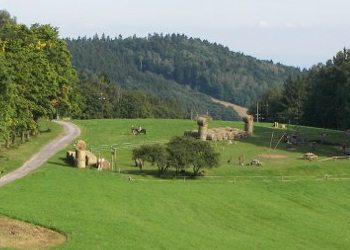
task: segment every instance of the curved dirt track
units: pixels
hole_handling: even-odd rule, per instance
[[[57,138],[52,141],[48,144],[43,147],[40,151],[33,156],[19,168],[5,175],[0,177],[0,187],[8,183],[23,177],[39,167],[50,158],[69,144],[73,140],[80,135],[80,129],[76,125],[72,123],[59,121],[54,121],[64,127],[64,132]]]

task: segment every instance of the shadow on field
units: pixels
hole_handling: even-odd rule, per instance
[[[60,161],[48,161],[49,164],[52,164],[56,166],[71,167],[69,168],[74,167],[74,162],[73,164],[67,160],[68,159],[64,157],[60,157],[58,160]]]
[[[193,176],[193,173],[189,171],[184,172],[180,173],[176,173],[176,171],[171,169],[167,170],[167,172],[160,175],[159,174],[158,170],[154,169],[141,169],[143,170],[137,169],[131,169],[133,170],[128,170],[127,173],[132,175],[139,176],[150,176],[155,178],[164,179],[194,179],[198,178],[202,176],[201,174],[196,175],[198,176]]]
[[[268,150],[273,153],[275,149],[281,150],[286,152],[298,152],[303,154],[311,152],[317,155],[326,157],[345,154],[341,147],[345,146],[350,147],[350,138],[345,136],[343,131],[304,127],[292,125],[286,127],[286,129],[281,129],[270,127],[268,123],[260,125],[255,125],[253,136],[247,139],[238,139],[240,140]]]

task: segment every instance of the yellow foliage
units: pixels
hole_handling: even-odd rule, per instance
[[[36,49],[43,49],[46,45],[46,43],[42,42],[39,40],[36,45]]]

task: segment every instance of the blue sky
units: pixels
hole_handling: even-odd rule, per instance
[[[135,35],[142,37],[155,33],[177,33],[218,43],[228,47],[233,51],[242,53],[261,59],[271,60],[288,65],[308,68],[320,62],[324,63],[345,47],[350,49],[350,1],[346,0],[0,0],[0,9],[6,9],[11,15],[16,16],[19,23],[30,25],[34,23],[49,24],[59,28],[60,36],[65,37],[91,36],[104,33],[114,38],[120,34],[124,37]]]

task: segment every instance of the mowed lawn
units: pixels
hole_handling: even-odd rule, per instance
[[[80,121],[76,123],[82,128],[81,138],[97,153],[109,159],[110,152],[107,148],[112,145],[117,148],[117,172],[107,171],[99,172],[95,169],[77,169],[66,165],[64,161],[65,151],[60,152],[41,168],[27,177],[0,188],[0,214],[52,228],[66,234],[69,238],[68,242],[54,249],[319,249],[350,249],[350,187],[349,174],[350,162],[346,160],[320,162],[316,161],[312,162],[297,159],[299,155],[308,150],[308,145],[297,147],[292,151],[286,151],[282,142],[274,149],[284,131],[273,130],[266,125],[257,126],[255,137],[248,139],[241,139],[232,144],[225,142],[211,142],[221,154],[221,165],[218,169],[206,170],[206,177],[182,179],[157,178],[156,169],[148,164],[142,173],[134,167],[131,157],[132,147],[145,143],[162,142],[176,135],[181,135],[185,129],[197,128],[196,122],[179,120],[132,120]],[[287,156],[282,159],[261,159],[264,163],[262,167],[238,166],[236,159],[238,155],[244,154],[246,159],[252,159],[267,152]],[[318,146],[314,151],[318,151],[321,159],[340,153],[339,148]],[[147,129],[148,135],[133,136],[128,132],[131,125],[137,126],[141,125]],[[213,125],[243,127],[243,123],[213,122]],[[319,132],[315,129],[305,129],[304,133],[310,136],[318,136]],[[343,140],[334,131],[326,131],[333,140]],[[276,137],[271,139],[272,131]],[[324,178],[327,173],[330,177]]]

